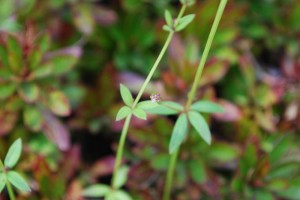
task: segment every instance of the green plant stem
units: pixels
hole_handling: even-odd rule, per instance
[[[117,172],[119,169],[121,165],[123,152],[126,139],[126,138],[128,131],[132,115],[133,114],[130,114],[126,117],[125,122],[122,131],[120,140],[118,145],[117,154],[115,162],[114,171],[112,181],[112,188],[115,189],[115,182],[117,177]]]
[[[6,178],[6,185],[7,189],[10,199],[11,200],[15,200],[15,196],[13,190],[13,189],[8,179]],[[1,159],[0,162],[0,167],[2,171],[5,175],[7,177],[7,175],[5,167]]]
[[[199,64],[193,84],[190,93],[189,91],[188,99],[186,105],[186,110],[189,110],[189,108],[195,97],[197,88],[200,82],[200,80],[204,66],[206,62],[211,45],[218,26],[224,10],[227,3],[227,0],[221,0],[215,18],[206,44],[204,50],[201,60]],[[171,190],[172,181],[173,181],[174,170],[179,152],[179,147],[171,156],[171,158],[167,174],[167,177],[164,190],[163,199],[164,200],[170,200]]]
[[[200,80],[208,55],[214,37],[217,29],[224,10],[227,3],[227,0],[221,0],[221,1],[218,8],[210,33],[202,56],[196,74],[191,90],[189,93],[188,98],[186,105],[186,109],[188,110],[188,109],[192,103],[195,97],[197,88],[199,86]]]
[[[171,156],[171,157],[168,169],[166,181],[164,189],[163,200],[169,200],[170,198],[171,191],[173,179],[174,170],[176,165],[177,160],[180,148],[178,148]]]
[[[164,45],[161,51],[154,64],[149,73],[140,90],[132,106],[132,108],[135,108],[145,90],[151,79],[159,64],[167,49],[171,41],[174,34],[174,31],[173,31],[171,32],[170,32]],[[182,6],[182,7],[178,15],[178,16],[175,21],[175,27],[178,22],[178,21],[183,15],[186,8],[186,6]]]
[[[135,108],[145,90],[153,75],[158,66],[170,43],[174,34],[174,30],[170,32],[164,45],[152,68],[151,69],[139,92],[133,103],[132,108],[133,109]],[[114,169],[111,185],[114,190],[115,187],[115,183],[117,171],[118,171],[121,165],[121,163],[124,147],[125,142],[130,122],[132,116],[130,115],[125,119],[125,123],[123,127],[120,139],[118,146],[116,159]],[[175,21],[175,25],[177,24],[179,19],[183,16],[186,7],[184,4],[181,9]]]

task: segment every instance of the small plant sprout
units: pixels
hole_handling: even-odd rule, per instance
[[[130,91],[127,87],[122,84],[120,86],[120,91],[122,99],[125,105],[121,108],[117,114],[116,121],[120,120],[125,119],[125,122],[122,131],[120,141],[118,147],[117,154],[113,176],[112,182],[112,186],[114,189],[115,185],[116,175],[120,167],[123,153],[124,145],[130,122],[132,115],[136,117],[141,119],[146,120],[147,116],[147,111],[150,109],[154,109],[159,104],[156,102],[160,101],[160,94],[152,95],[151,101],[145,101],[139,102],[141,97],[145,90],[160,62],[168,47],[175,32],[181,30],[187,26],[191,22],[194,17],[194,15],[183,16],[185,10],[188,5],[184,3],[177,17],[174,21],[169,11],[166,11],[165,16],[166,24],[163,28],[165,31],[168,26],[167,30],[169,34],[165,43],[153,66],[150,71],[139,92],[136,98],[134,100]]]
[[[12,184],[14,186],[21,191],[26,192],[30,192],[31,190],[24,178],[17,172],[11,169],[17,164],[17,163],[21,155],[22,149],[22,143],[21,139],[17,139],[11,146],[8,151],[6,155],[3,163],[1,159],[0,160],[0,193],[1,193],[6,185],[8,192],[8,193],[11,200],[15,199],[14,193],[12,188]]]

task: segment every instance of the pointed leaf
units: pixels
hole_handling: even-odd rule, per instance
[[[54,91],[50,93],[49,100],[49,106],[52,112],[56,114],[56,115],[63,116],[68,116],[71,112],[71,110],[69,102],[67,98],[64,93],[63,93],[59,91]]]
[[[132,95],[130,91],[125,85],[121,84],[120,85],[120,90],[121,96],[123,100],[123,101],[126,105],[130,106],[132,105],[134,100],[133,99]]]
[[[95,198],[99,197],[103,197],[108,194],[109,190],[110,192],[110,187],[106,186],[108,185],[100,184],[96,184],[94,185],[87,187],[89,188],[84,189],[82,194],[84,195],[82,196],[89,197],[93,197]]]
[[[0,100],[3,100],[9,97],[14,93],[16,89],[16,85],[14,84],[0,84]]]
[[[14,171],[9,171],[7,174],[7,178],[12,185],[13,185],[21,191],[28,192],[32,191],[31,190],[24,178],[18,173]]]
[[[218,104],[208,101],[198,101],[193,104],[192,103],[191,109],[199,112],[210,113],[220,113],[224,112],[224,110],[222,106]]]
[[[33,70],[37,68],[42,58],[42,54],[43,55],[41,51],[37,50],[30,52],[30,54],[28,60],[30,69]]]
[[[6,178],[5,174],[0,172],[0,194],[2,192],[6,184]]]
[[[53,67],[53,64],[48,62],[43,64],[42,64],[36,69],[31,73],[31,77],[35,79],[42,78],[43,78],[50,75],[52,71]]]
[[[163,30],[170,32],[174,31],[173,30],[170,26],[166,25],[163,25]]]
[[[22,60],[23,53],[21,45],[15,36],[9,35],[8,36],[7,44],[8,54],[8,58],[11,69],[15,72],[20,72],[18,71],[23,67],[22,63],[23,58]]]
[[[132,112],[130,108],[127,106],[123,106],[118,112],[117,114],[116,121],[119,121],[125,118]]]
[[[41,52],[45,52],[49,49],[50,45],[50,35],[47,33],[45,33],[41,35],[37,38],[35,43],[36,43],[39,48],[39,50],[43,51]]]
[[[178,149],[181,144],[185,138],[187,133],[188,127],[188,123],[187,116],[184,114],[180,114],[178,118],[173,129],[169,146],[169,153],[171,154]]]
[[[70,70],[70,69],[74,67],[78,60],[78,58],[72,55],[57,55],[59,56],[52,57],[51,60],[53,64],[52,74],[58,76],[64,74]]]
[[[178,22],[175,28],[176,31],[180,31],[184,29],[187,25],[191,23],[195,16],[195,14],[191,14],[187,15],[181,18]]]
[[[127,166],[122,166],[117,172],[116,177],[116,179],[115,179],[113,184],[115,189],[116,187],[117,189],[120,188],[126,183],[129,169]]]
[[[24,101],[29,102],[27,103],[32,103],[32,102],[36,101],[39,95],[39,89],[37,85],[33,83],[23,83],[23,85],[22,83],[18,89],[18,92]]]
[[[209,127],[206,122],[203,116],[197,112],[193,111],[189,111],[188,114],[189,120],[192,125],[199,134],[204,140],[206,143],[211,144],[211,134],[209,128]]]
[[[127,193],[121,190],[116,190],[118,191],[114,191],[108,195],[107,195],[105,199],[108,200],[133,200]]]
[[[158,103],[158,106],[154,107],[156,108],[148,109],[147,112],[152,114],[167,115],[172,115],[180,113],[184,108],[179,104],[175,102],[167,101],[162,102]]]
[[[147,119],[147,115],[145,111],[143,109],[139,108],[135,108],[133,111],[134,116],[136,116],[138,118],[145,120]]]
[[[40,129],[42,125],[42,115],[40,111],[35,107],[31,106],[28,106],[24,109],[23,118],[26,126],[30,128],[31,130],[36,131],[40,130]]]
[[[5,158],[4,163],[5,166],[11,168],[15,166],[19,159],[21,154],[22,148],[22,142],[20,138],[19,138],[11,145]]]
[[[172,16],[170,12],[171,11],[165,10],[165,18],[167,25],[171,27],[173,25],[173,21]]]
[[[139,102],[137,105],[137,108],[144,109],[142,110],[152,109],[158,106],[159,104],[150,100],[146,100],[146,101]]]

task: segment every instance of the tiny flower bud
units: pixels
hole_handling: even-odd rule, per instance
[[[161,98],[160,94],[152,94],[150,97],[151,101],[154,102],[158,102],[162,99]]]

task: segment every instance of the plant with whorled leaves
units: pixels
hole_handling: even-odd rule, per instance
[[[64,144],[60,141],[53,141],[53,124],[59,125],[55,127],[64,127],[53,115],[62,116],[68,116],[70,113],[70,107],[69,102],[66,96],[59,88],[59,82],[54,82],[53,78],[60,77],[70,70],[76,63],[80,54],[80,49],[64,49],[52,52],[49,51],[51,43],[50,36],[46,33],[36,35],[32,26],[28,26],[28,30],[21,34],[15,34],[3,33],[0,38],[0,104],[1,108],[0,113],[0,118],[4,119],[0,133],[2,135],[9,133],[15,126],[20,115],[22,115],[24,125],[32,131],[38,131],[43,130],[50,139],[57,144],[60,149],[64,150],[68,148],[69,144]],[[62,134],[67,134],[67,131],[63,131]]]

